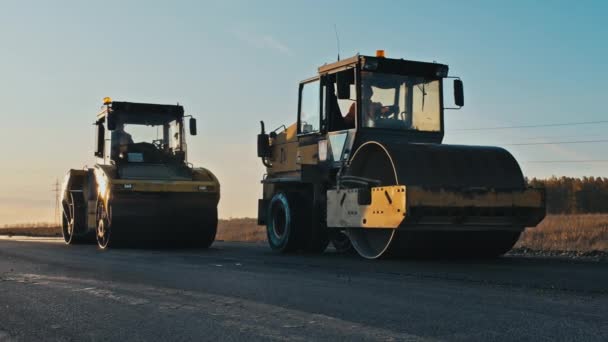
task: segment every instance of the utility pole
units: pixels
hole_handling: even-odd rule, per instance
[[[59,181],[57,178],[56,181],[52,190],[51,191],[55,192],[55,212],[54,216],[55,224],[58,225],[60,224],[59,217],[60,219],[60,208],[59,204],[60,200],[60,186]]]

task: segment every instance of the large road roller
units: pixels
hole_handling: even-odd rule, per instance
[[[112,101],[105,97],[101,110],[97,115],[94,124],[96,133],[95,150],[96,164],[90,168],[69,170],[63,182],[61,203],[62,207],[62,233],[66,244],[95,241],[102,250],[114,245],[149,243],[185,245],[204,248],[210,247],[215,238],[218,218],[217,207],[220,197],[220,184],[215,175],[205,168],[195,167],[187,161],[187,151],[185,123],[187,117],[189,135],[197,135],[196,119],[185,114],[183,106]]]
[[[375,56],[359,55],[319,67],[317,75],[300,83],[297,122],[287,127],[283,125],[273,131],[265,132],[264,121],[257,142],[258,155],[266,167],[262,197],[258,202],[258,225],[266,225],[268,242],[272,249],[281,252],[323,252],[331,241],[339,252],[355,251],[364,258],[374,259],[389,256],[435,257],[497,257],[511,250],[525,227],[535,227],[545,216],[545,189],[529,187],[516,160],[507,150],[497,147],[444,145],[444,110],[458,109],[464,105],[463,82],[457,77],[448,76],[448,66],[443,64],[386,58],[380,49]],[[444,83],[452,80],[454,98],[448,101],[454,105],[445,106]]]

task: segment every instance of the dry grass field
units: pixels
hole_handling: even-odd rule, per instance
[[[256,219],[248,218],[234,218],[226,220],[220,220],[218,226],[217,240],[230,241],[265,241],[266,237],[265,227],[257,226]],[[61,236],[61,231],[59,226],[48,223],[26,223],[22,224],[5,225],[0,228],[0,235],[43,236]]]
[[[538,227],[526,230],[515,247],[519,249],[528,249],[538,251],[565,251],[588,252],[595,251],[608,252],[608,214],[582,214],[580,215],[549,215]],[[257,226],[255,218],[234,218],[226,220],[219,220],[217,240],[232,241],[262,242],[266,240],[265,226]],[[7,235],[54,236],[61,236],[59,227],[49,224],[20,224],[0,227],[0,234]]]
[[[227,220],[220,220],[218,226],[218,232],[216,238],[217,240],[230,241],[238,241],[257,242],[266,241],[266,231],[265,226],[257,226],[257,220],[252,218],[234,218]]]
[[[608,214],[581,214],[579,215],[548,215],[541,223],[538,227],[526,230],[523,234],[515,247],[543,251],[571,251],[584,252],[599,251],[608,252]]]
[[[60,227],[54,224],[48,223],[25,223],[23,224],[19,224],[5,225],[0,228],[0,234],[10,236],[14,235],[29,236],[42,236],[46,237],[61,236],[61,231]]]

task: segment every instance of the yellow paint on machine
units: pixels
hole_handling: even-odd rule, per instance
[[[359,205],[359,192],[368,191],[364,189],[353,189],[331,190],[327,190],[327,223],[328,227],[334,227],[389,228],[397,228],[403,220],[406,214],[406,186],[388,186],[384,187],[375,187],[371,188],[371,203],[368,205]]]
[[[300,171],[300,166],[297,162],[297,156],[298,142],[291,142],[289,143],[273,145],[272,153],[272,157],[270,160],[272,164],[272,173],[280,173],[296,171]]]
[[[272,154],[270,161],[272,164],[271,173],[280,173],[291,172],[300,170],[300,165],[297,161],[298,144],[297,135],[297,128],[296,124],[293,124],[284,131],[278,134],[272,141]]]
[[[217,192],[218,190],[216,182],[210,181],[162,181],[140,180],[127,180],[122,179],[118,180],[111,180],[110,182],[115,190],[120,190],[116,188],[121,186],[123,190],[142,192]]]
[[[314,165],[318,164],[319,160],[318,153],[319,148],[317,143],[305,146],[300,146],[298,149],[297,159],[299,164],[308,165]]]

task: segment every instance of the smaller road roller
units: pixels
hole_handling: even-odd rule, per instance
[[[215,175],[207,169],[194,167],[187,162],[187,148],[184,122],[187,117],[191,136],[197,134],[196,119],[184,113],[183,106],[112,101],[106,97],[94,123],[96,132],[95,149],[96,164],[91,168],[69,170],[62,184],[62,235],[67,244],[96,241],[101,250],[114,245],[153,242],[161,244],[186,244],[193,247],[208,248],[215,240],[218,218],[217,207],[220,197],[220,184]]]
[[[444,110],[458,109],[464,105],[463,82],[457,77],[448,76],[448,66],[443,64],[386,58],[380,49],[375,56],[359,55],[319,67],[317,75],[300,83],[297,122],[266,133],[263,121],[257,141],[257,153],[268,170],[263,178],[262,198],[258,202],[258,224],[266,225],[268,243],[273,250],[284,252],[323,252],[330,242],[341,252],[355,251],[363,257],[373,259],[389,256],[434,257],[438,256],[497,257],[509,251],[517,241],[524,228],[536,226],[545,216],[545,193],[543,189],[529,187],[516,160],[507,150],[495,147],[444,145]],[[453,80],[454,105],[446,106],[444,96],[444,82]]]

